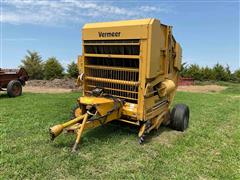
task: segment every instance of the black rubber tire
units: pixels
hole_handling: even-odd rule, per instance
[[[170,117],[170,127],[175,130],[179,131],[183,131],[187,129],[189,124],[189,117],[190,113],[189,108],[187,105],[183,104],[178,104],[174,106],[171,112]]]
[[[16,97],[21,95],[22,93],[22,85],[20,81],[16,80],[13,80],[9,82],[7,86],[7,93],[9,97]]]

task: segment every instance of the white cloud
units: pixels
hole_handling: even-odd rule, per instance
[[[148,17],[155,12],[167,12],[166,7],[154,6],[147,5],[143,6],[122,7],[111,2],[95,1],[93,2],[89,1],[67,0],[52,1],[48,0],[2,0],[2,6],[3,12],[1,20],[3,22],[15,24],[37,24],[50,25],[63,24],[69,22],[77,23],[86,21],[86,19],[92,21],[98,21],[120,19],[128,19]]]
[[[139,7],[139,10],[146,12],[156,11],[159,9],[157,7],[151,6],[143,6]]]

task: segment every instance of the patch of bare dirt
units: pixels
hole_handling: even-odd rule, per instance
[[[163,128],[164,129],[160,129],[152,138],[152,140],[153,140],[167,147],[171,147],[178,138],[183,135],[183,132],[177,131],[175,131],[171,129]]]
[[[26,82],[26,84],[23,89],[23,92],[42,93],[65,93],[75,91],[81,91],[81,89],[80,88],[76,86],[75,79],[68,78],[64,78],[64,79],[44,80],[30,80]]]
[[[23,92],[39,93],[66,93],[74,91],[72,89],[56,88],[39,87],[26,86],[24,87],[23,88]]]
[[[203,86],[197,85],[191,85],[189,86],[178,86],[178,87],[177,91],[192,92],[198,92],[202,93],[213,92],[219,92],[227,88],[228,87],[216,85],[201,85]]]
[[[26,87],[30,86],[31,87],[38,87],[55,88],[72,89],[76,89],[77,87],[75,83],[76,80],[75,79],[67,78],[63,78],[65,79],[61,79],[45,80],[30,80],[26,82]]]

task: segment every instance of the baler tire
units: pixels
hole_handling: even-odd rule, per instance
[[[9,82],[7,86],[7,93],[9,97],[16,97],[21,95],[22,93],[22,85],[20,81],[16,80],[13,80]]]
[[[178,104],[174,106],[171,112],[170,117],[170,127],[175,130],[179,131],[183,131],[187,129],[188,127],[189,121],[189,117],[190,113],[189,108],[187,105],[183,104]]]

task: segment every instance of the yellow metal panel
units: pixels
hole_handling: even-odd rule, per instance
[[[80,97],[79,100],[80,103],[86,105],[95,105],[96,108],[100,115],[102,116],[106,115],[108,111],[109,111],[113,108],[115,103],[112,99],[101,97],[85,96],[84,97]],[[117,112],[114,112],[106,118],[115,119],[120,118],[121,114],[121,112],[119,111],[115,111]],[[122,107],[120,110],[122,111]],[[120,103],[119,101],[118,103]],[[120,107],[120,104],[119,105]]]
[[[166,104],[162,106],[157,109],[156,109],[153,111],[149,113],[146,113],[145,118],[146,119],[150,119],[155,117],[162,113],[164,111],[168,111],[168,104]]]
[[[92,80],[100,82],[110,82],[118,84],[123,84],[124,85],[125,84],[134,86],[138,86],[139,82],[129,81],[119,80],[111,79],[103,78],[91,77],[89,76],[84,79],[87,79]]]
[[[102,97],[87,96],[83,96],[79,98],[79,102],[82,104],[89,105],[101,104],[110,103],[114,101],[111,99],[106,98]]]
[[[85,53],[85,56],[88,57],[97,57],[112,58],[124,58],[133,59],[137,59],[140,57],[136,55],[122,55],[108,54],[91,54]]]
[[[84,68],[83,64],[83,60],[82,56],[78,56],[78,68],[79,72],[83,72],[83,68]]]
[[[151,19],[141,19],[143,20],[139,20],[119,21],[112,22],[98,23],[93,23],[87,24],[83,27],[82,34],[83,40],[90,40],[111,39],[143,39],[147,38],[148,32],[148,26],[150,22],[151,24]]]
[[[98,66],[94,65],[96,66],[92,65],[86,65],[84,66],[88,68],[99,69],[112,70],[127,71],[132,72],[136,72],[140,71],[136,68],[129,68],[123,67],[125,68],[120,67],[116,67],[102,66],[96,65]]]
[[[138,25],[140,26],[124,27],[116,27],[108,28],[84,29],[82,30],[82,34],[83,40],[109,40],[114,38],[115,39],[146,39],[147,37],[147,25]],[[116,36],[114,35],[100,36],[99,32],[100,33],[115,33],[116,32],[120,35]]]
[[[131,121],[123,119],[116,119],[119,121],[125,122],[131,124],[140,126],[138,125],[140,125],[140,121]]]
[[[139,64],[141,65],[139,66],[140,72],[139,77],[140,81],[140,85],[138,91],[139,94],[138,99],[137,120],[144,120],[144,95],[146,83],[146,71],[147,61],[146,61],[148,53],[147,48],[147,40],[141,40],[140,60]]]
[[[139,43],[104,43],[106,42],[102,43],[104,42],[94,43],[90,43],[86,42],[88,43],[84,42],[83,44],[86,45],[96,45],[94,46],[99,45],[108,45],[109,46],[116,45],[120,46],[121,45],[139,45]]]
[[[157,95],[147,98],[145,98],[145,105],[144,103],[145,107],[144,109],[147,111],[149,109],[151,109],[156,103],[158,99],[159,101],[159,96]]]
[[[148,47],[148,52],[147,65],[147,69],[146,78],[153,78],[160,74],[160,53],[160,49],[161,37],[159,36],[160,32],[160,21],[155,19],[153,19],[151,23],[151,26],[149,26],[149,30]]]
[[[120,21],[106,22],[90,23],[84,25],[83,28],[84,29],[88,29],[105,28],[121,27],[124,26],[129,27],[139,25],[148,25],[152,19],[150,18],[146,19],[130,20]]]
[[[129,103],[125,103],[123,107],[123,115],[129,116],[135,118],[137,117],[137,109],[138,105],[137,104]]]
[[[179,43],[176,43],[175,49],[176,55],[175,59],[174,60],[174,67],[178,69],[179,70],[181,70],[181,65],[182,53],[182,49]]]

